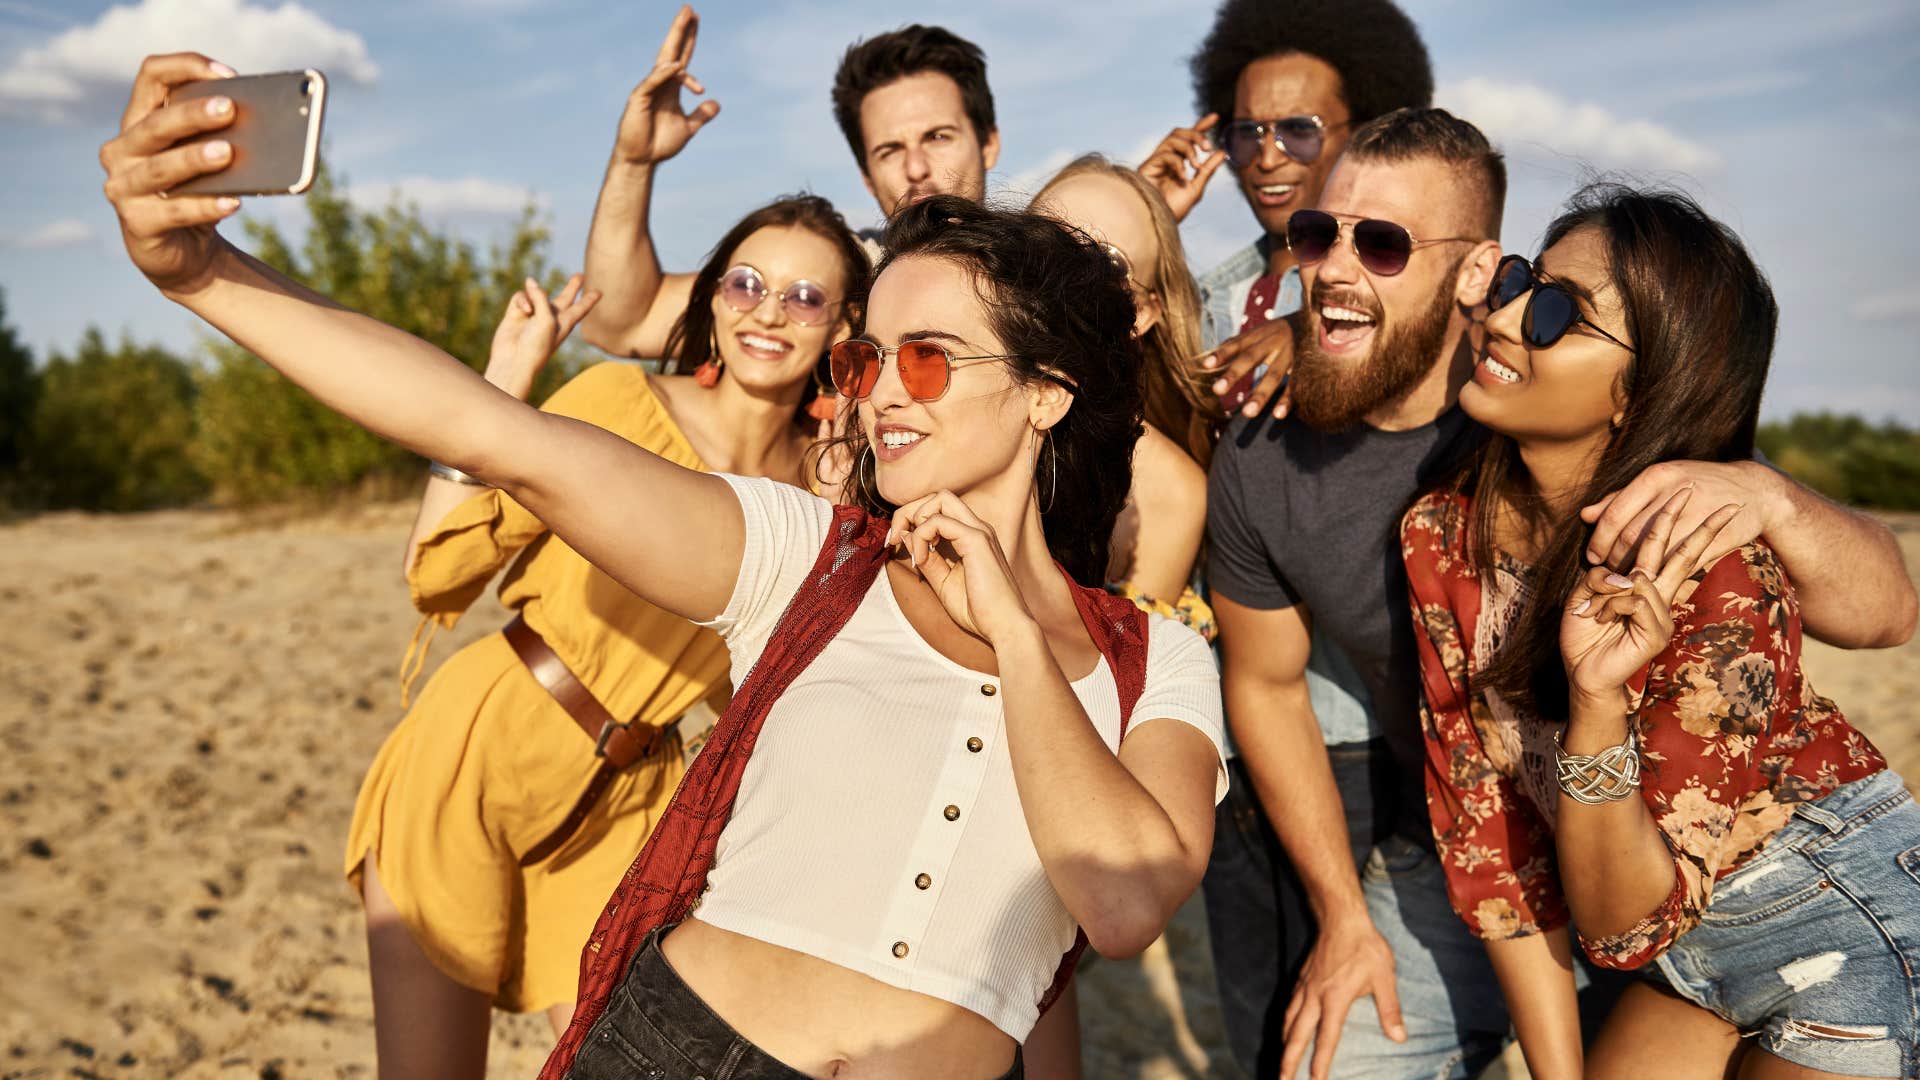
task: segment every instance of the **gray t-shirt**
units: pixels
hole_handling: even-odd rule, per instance
[[[1270,611],[1306,604],[1317,636],[1331,639],[1352,663],[1370,694],[1377,725],[1400,767],[1403,785],[1420,786],[1424,753],[1419,717],[1420,671],[1398,538],[1399,519],[1418,494],[1474,440],[1480,428],[1456,406],[1431,423],[1402,433],[1362,426],[1329,436],[1296,420],[1235,419],[1216,447],[1208,479],[1209,589],[1245,607]]]

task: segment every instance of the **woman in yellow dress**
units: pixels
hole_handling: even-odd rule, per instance
[[[436,464],[407,548],[406,575],[425,631],[452,626],[504,566],[499,599],[518,614],[507,629],[469,644],[442,664],[374,761],[358,798],[344,865],[367,910],[378,1052],[382,1074],[411,1077],[483,1076],[492,1008],[547,1012],[558,1031],[571,1015],[582,948],[596,918],[683,772],[683,714],[727,695],[728,652],[718,636],[644,602],[589,564],[513,499]],[[871,270],[858,241],[826,199],[800,195],[770,203],[735,225],[696,274],[662,275],[645,229],[628,242],[627,255],[647,269],[642,295],[613,298],[672,313],[618,348],[634,356],[672,358],[677,374],[653,376],[637,364],[610,362],[591,367],[552,395],[542,408],[595,424],[684,467],[799,482],[816,419],[807,412],[825,352],[850,324],[844,298]],[[552,304],[533,281],[513,298],[496,334],[486,376],[503,391],[525,399],[537,371],[598,299],[575,277]],[[660,62],[635,91],[621,122],[617,163],[635,146],[645,148],[648,168],[675,155],[711,113],[678,107],[690,42],[669,38]]]

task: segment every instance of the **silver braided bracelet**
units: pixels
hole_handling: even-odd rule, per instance
[[[1635,793],[1640,783],[1640,762],[1635,735],[1630,731],[1626,741],[1593,755],[1569,754],[1560,744],[1560,736],[1556,735],[1555,742],[1557,750],[1556,773],[1561,790],[1574,799],[1587,805],[1598,805],[1627,798]]]
[[[435,477],[457,483],[474,486],[491,486],[485,481],[470,474],[438,462],[429,460],[429,474]]]

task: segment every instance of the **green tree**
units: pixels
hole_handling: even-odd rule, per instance
[[[13,327],[6,324],[5,292],[0,289],[0,502],[6,502],[9,490],[15,485],[26,445],[27,432],[38,392],[39,380],[30,351],[19,340]]]
[[[72,357],[54,353],[40,375],[38,397],[28,429],[23,458],[25,478],[32,500],[47,507],[126,511],[178,505],[202,495],[207,485],[192,463],[194,378],[189,363],[158,346],[142,346],[124,338],[118,347],[109,348],[99,330],[90,326]]]
[[[1890,421],[1876,425],[1856,416],[1820,413],[1795,415],[1786,421],[1761,425],[1756,441],[1774,464],[1803,483],[1838,501],[1891,510],[1920,510],[1920,432]]]
[[[345,306],[421,337],[478,369],[484,366],[493,330],[511,292],[529,275],[555,291],[563,277],[546,263],[547,232],[529,206],[513,225],[504,244],[491,247],[484,257],[470,244],[428,226],[416,207],[391,204],[377,213],[355,210],[334,178],[322,169],[303,201],[309,218],[299,251],[271,222],[248,221],[245,227],[257,258]],[[211,363],[199,389],[195,459],[224,499],[246,501],[337,491],[378,476],[416,469],[419,459],[370,435],[324,407],[242,348],[218,339],[210,343]],[[565,355],[551,364],[534,393],[538,401],[579,364]]]

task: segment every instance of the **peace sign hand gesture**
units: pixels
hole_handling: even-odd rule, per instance
[[[1676,546],[1668,548],[1675,522],[1693,491],[1689,486],[1672,496],[1651,523],[1630,576],[1622,576],[1602,566],[1592,568],[1567,598],[1561,625],[1561,651],[1574,693],[1596,699],[1620,693],[1630,680],[1666,648],[1674,631],[1672,606],[1682,585],[1702,568],[1701,563],[1715,536],[1743,510],[1740,504],[1730,504],[1719,509]]]
[[[942,490],[900,507],[895,513],[885,543],[903,543],[916,570],[928,582],[943,607],[959,626],[997,647],[1023,626],[1031,626],[1034,619],[1024,600],[992,526],[983,521],[954,492]]]
[[[682,5],[657,54],[655,66],[629,96],[616,137],[615,160],[634,165],[656,164],[674,157],[701,127],[717,115],[721,104],[710,99],[683,113],[679,96],[682,87],[695,94],[705,94],[704,85],[688,71],[697,38],[699,19],[690,6]]]

